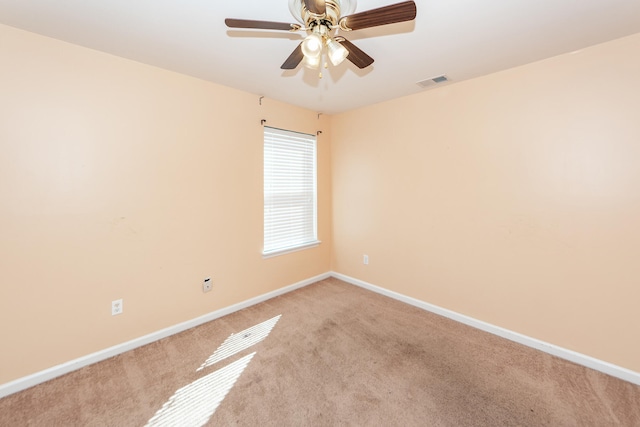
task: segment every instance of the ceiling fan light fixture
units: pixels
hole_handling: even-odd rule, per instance
[[[298,45],[280,67],[284,70],[293,70],[304,61],[307,66],[314,67],[325,58],[325,44],[328,61],[324,62],[324,68],[328,67],[329,60],[336,67],[346,59],[360,69],[370,66],[375,60],[342,36],[337,33],[341,30],[352,31],[416,20],[417,9],[415,0],[407,0],[353,14],[356,4],[356,0],[288,0],[290,11],[301,24],[292,24],[280,22],[257,20],[227,18],[224,23],[231,28],[276,30],[297,32],[302,30],[308,34]]]
[[[329,38],[326,43],[327,45],[328,56],[331,62],[335,66],[337,66],[343,62],[347,57],[349,53],[345,47],[344,47],[338,42],[333,39]]]
[[[323,40],[321,36],[316,33],[312,33],[305,38],[302,44],[302,50],[305,57],[319,58],[323,48]]]

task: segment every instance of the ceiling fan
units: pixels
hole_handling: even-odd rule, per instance
[[[308,34],[281,66],[281,69],[289,70],[294,69],[302,62],[309,68],[319,68],[325,48],[327,57],[335,67],[346,59],[359,68],[366,68],[374,62],[372,58],[345,38],[336,32],[341,31],[345,32],[412,20],[416,17],[416,3],[412,0],[398,3],[354,14],[357,0],[289,0],[289,9],[294,17],[301,24],[295,24],[267,21],[236,19],[227,18],[224,23],[231,28],[278,30],[295,32],[304,30]]]

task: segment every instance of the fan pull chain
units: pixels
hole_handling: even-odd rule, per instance
[[[328,62],[325,61],[324,64],[324,68],[327,69],[328,69]],[[322,76],[322,71],[320,71],[319,73],[319,77],[321,80]]]

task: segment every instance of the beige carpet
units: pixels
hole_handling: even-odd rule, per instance
[[[474,329],[334,279],[327,279],[185,332],[91,366],[0,400],[0,426],[44,425],[79,426],[207,425],[278,426],[326,425],[439,426],[640,426],[640,387]]]

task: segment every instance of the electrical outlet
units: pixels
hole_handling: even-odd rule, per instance
[[[117,315],[122,314],[123,310],[123,299],[120,299],[112,301],[112,307],[111,305],[112,311],[112,315]]]
[[[363,255],[363,264],[368,265],[369,263],[369,259],[368,255],[364,254],[366,255]]]
[[[212,282],[211,277],[208,277],[204,279],[203,284],[203,292],[208,292],[212,290]]]

